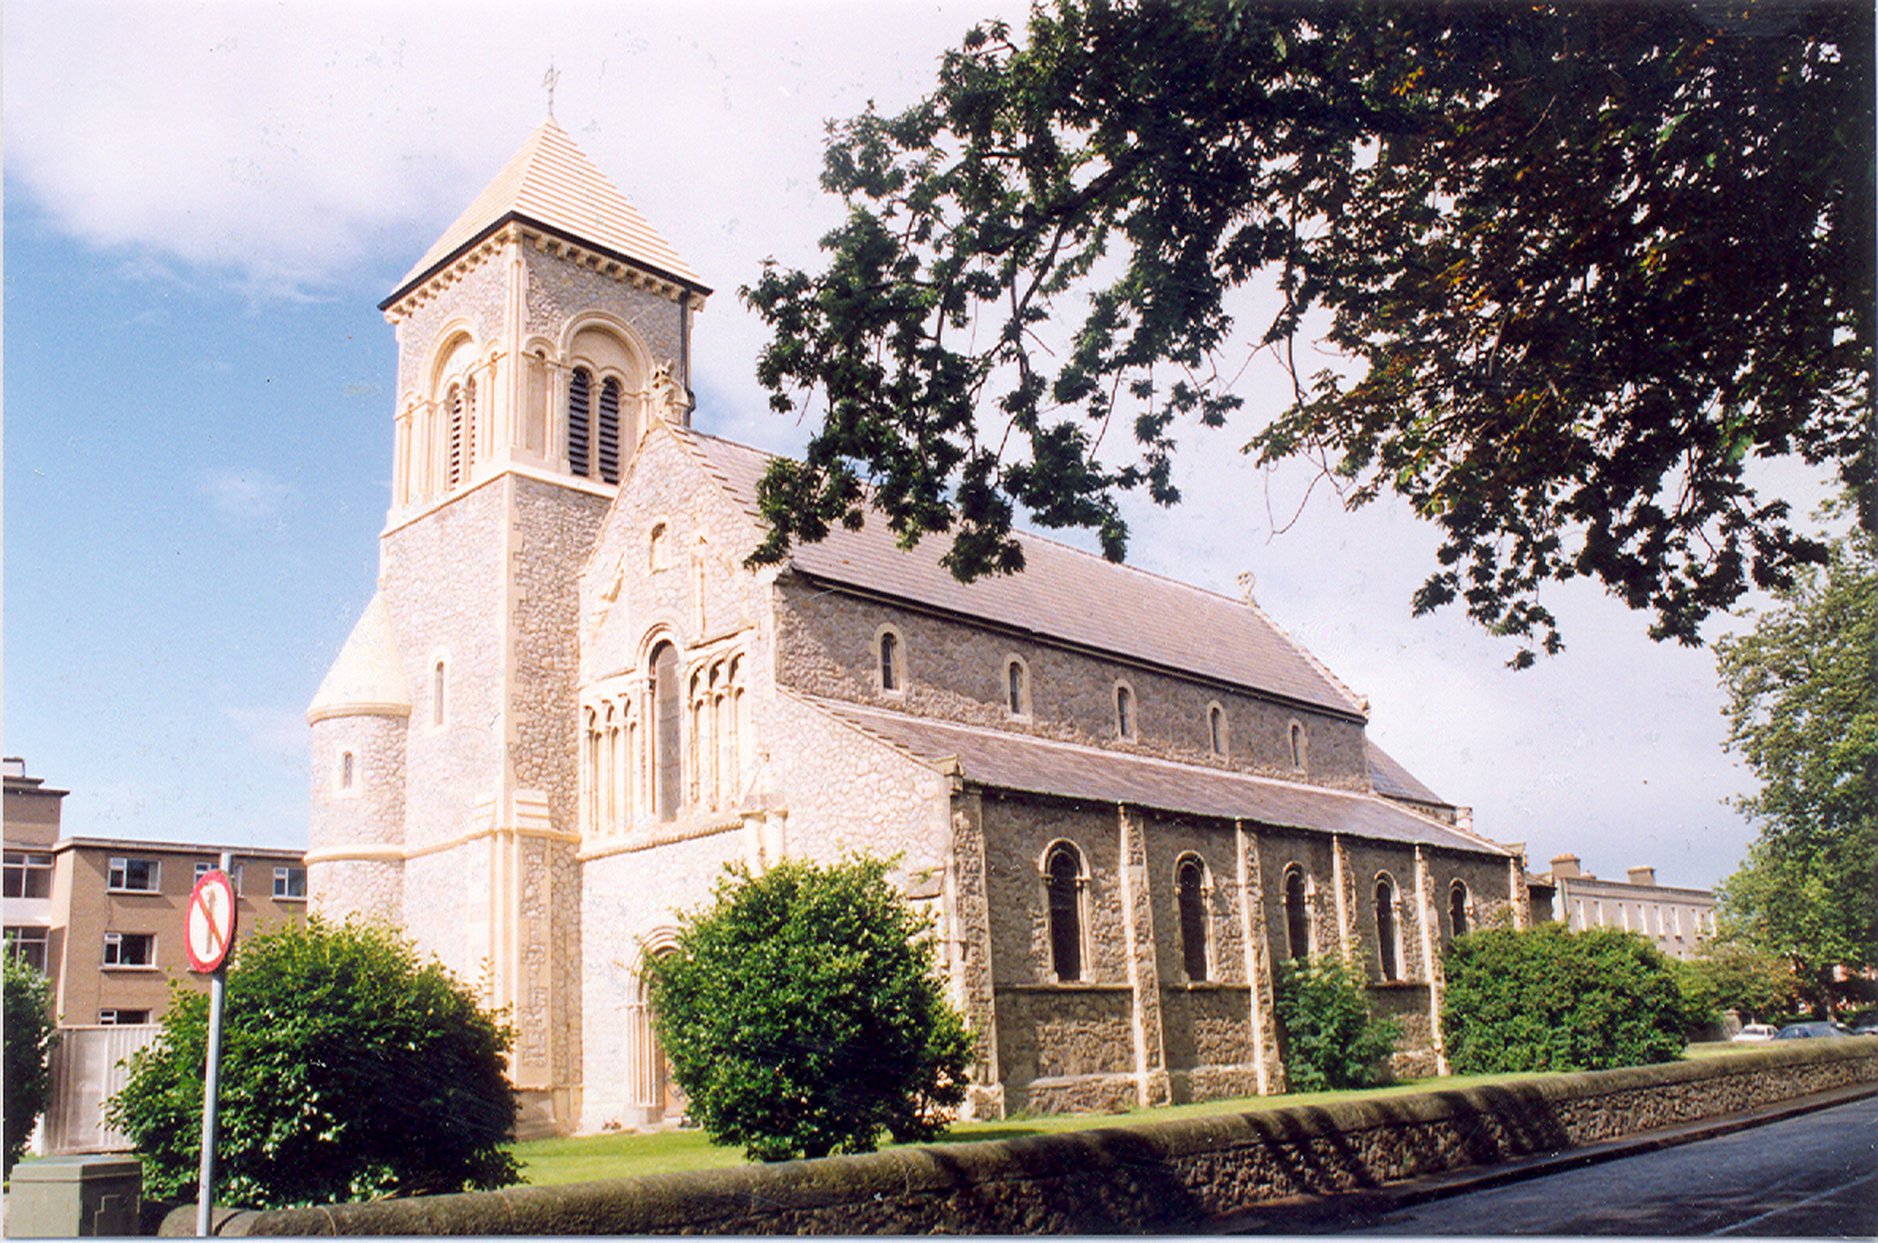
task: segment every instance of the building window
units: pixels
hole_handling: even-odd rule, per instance
[[[439,659],[434,663],[432,682],[432,718],[434,726],[441,726],[445,723],[446,701],[445,697],[446,687],[446,661]]]
[[[1059,982],[1080,980],[1082,976],[1082,925],[1081,908],[1082,874],[1081,857],[1075,847],[1067,843],[1057,843],[1048,853],[1045,866],[1053,973]]]
[[[879,689],[886,693],[903,693],[906,683],[903,645],[897,632],[890,628],[880,631],[877,640],[878,669]]]
[[[584,368],[575,368],[570,377],[568,394],[567,439],[569,467],[572,474],[582,477],[590,475],[589,457],[591,374]]]
[[[303,900],[306,896],[306,868],[296,866],[278,866],[273,869],[273,882],[272,895],[275,899],[292,900]]]
[[[648,568],[655,573],[668,569],[670,561],[670,543],[667,523],[657,523],[651,530],[648,541]]]
[[[1197,857],[1188,855],[1176,867],[1176,895],[1184,966],[1188,979],[1195,982],[1208,980],[1208,946],[1206,904],[1207,883],[1204,865]]]
[[[1470,898],[1464,882],[1454,881],[1450,891],[1449,910],[1451,935],[1456,938],[1466,935],[1469,930],[1468,907]]]
[[[100,1025],[141,1025],[150,1023],[150,1011],[146,1009],[105,1008],[100,1010],[98,1021]]]
[[[1030,692],[1027,667],[1021,659],[1015,656],[1007,658],[1005,672],[1007,711],[1011,717],[1029,717],[1031,708]]]
[[[1311,932],[1306,883],[1303,873],[1299,868],[1293,867],[1287,871],[1284,881],[1284,901],[1289,955],[1293,961],[1303,962],[1311,954]]]
[[[1115,714],[1115,725],[1118,738],[1125,740],[1133,740],[1136,736],[1136,728],[1133,692],[1127,684],[1117,684],[1114,692]]]
[[[104,965],[108,967],[149,967],[155,965],[155,934],[108,932],[104,934]]]
[[[11,926],[4,929],[6,952],[18,961],[44,974],[48,974],[48,952],[49,930],[43,927],[21,926]]]
[[[355,788],[357,760],[354,752],[348,750],[341,753],[339,768],[339,788],[344,791],[349,791]]]
[[[216,861],[197,861],[193,868],[192,889],[194,883],[198,883],[207,872],[217,866]],[[242,879],[243,865],[235,864],[229,874],[231,883],[237,896],[241,896],[243,892]]]
[[[53,865],[51,854],[13,851],[4,851],[4,881],[3,896],[9,898],[45,898],[50,896]]]
[[[598,455],[598,472],[603,482],[613,484],[619,482],[621,385],[617,379],[608,378],[602,384],[598,406],[597,445]]]
[[[1379,877],[1375,891],[1375,919],[1382,976],[1387,982],[1400,979],[1395,894],[1395,889],[1388,877]]]
[[[1291,765],[1294,770],[1304,771],[1308,756],[1308,741],[1304,727],[1300,722],[1292,721],[1289,726],[1288,734]]]
[[[681,711],[677,648],[669,642],[661,642],[653,652],[650,667],[654,706],[654,724],[653,731],[656,815],[661,821],[670,821],[676,817],[682,794]]]
[[[109,862],[108,888],[114,891],[155,893],[160,888],[160,865],[158,860],[134,858],[111,858]]]
[[[1219,704],[1211,704],[1208,710],[1208,731],[1211,750],[1214,755],[1224,757],[1228,751],[1228,739],[1226,713]]]

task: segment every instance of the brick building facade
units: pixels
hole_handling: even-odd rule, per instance
[[[676,1111],[645,1004],[641,963],[669,947],[678,913],[702,903],[725,864],[862,852],[895,857],[903,890],[935,915],[950,991],[982,1038],[969,1107],[975,1113],[1100,1108],[1283,1090],[1270,998],[1275,958],[1332,951],[1366,964],[1378,1003],[1405,1020],[1404,1068],[1439,1067],[1440,942],[1477,920],[1527,920],[1523,864],[1366,740],[1367,707],[1258,608],[1029,536],[1023,575],[959,585],[928,544],[904,553],[876,521],[754,572],[742,563],[761,535],[754,502],[766,455],[692,429],[690,326],[710,291],[550,121],[383,303],[400,343],[392,495],[377,591],[310,708],[314,781],[309,868],[315,908],[391,917],[512,1015],[529,1132],[655,1125]]]

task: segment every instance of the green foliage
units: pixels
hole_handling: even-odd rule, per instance
[[[999,21],[976,28],[943,61],[934,92],[896,116],[867,113],[833,127],[821,180],[848,208],[815,274],[770,265],[742,295],[771,328],[758,373],[779,412],[825,408],[802,463],[775,463],[760,489],[768,561],[875,506],[903,541],[948,533],[947,565],[961,578],[1022,568],[1011,521],[1021,505],[1039,525],[1094,528],[1111,558],[1126,549],[1118,496],[1135,488],[1169,504],[1178,439],[1239,417],[1246,357],[1268,346],[1291,372],[1293,404],[1245,434],[1261,463],[1299,455],[1318,463],[1354,506],[1394,491],[1445,534],[1416,611],[1458,602],[1491,631],[1556,650],[1560,639],[1538,593],[1547,581],[1594,575],[1631,607],[1653,613],[1652,634],[1695,643],[1703,618],[1823,557],[1821,543],[1788,527],[1788,505],[1747,482],[1751,460],[1796,455],[1869,490],[1875,472],[1868,430],[1874,333],[1872,27],[1862,5],[1347,3],[1296,6],[1260,0],[1057,0],[1037,5],[1021,35]],[[1282,304],[1269,324],[1238,334],[1227,294],[1275,284]],[[1328,345],[1355,365],[1305,374],[1297,339],[1314,310]]]
[[[58,1039],[50,981],[36,970],[18,961],[9,945],[0,956],[4,961],[4,1059],[4,1109],[5,1171],[8,1175],[23,1154],[36,1120],[48,1102],[51,1089],[50,1054]]]
[[[1716,1019],[1723,1010],[1735,1009],[1745,1016],[1745,1021],[1764,1021],[1765,1017],[1787,1013],[1797,998],[1797,982],[1790,963],[1780,956],[1763,953],[1738,943],[1712,940],[1704,943],[1697,957],[1686,960],[1668,960],[1694,1025]]]
[[[1722,885],[1717,896],[1725,937],[1792,962],[1805,997],[1816,1006],[1828,1005],[1835,993],[1833,967],[1878,967],[1878,540],[1860,529],[1833,543],[1828,565],[1803,577],[1757,620],[1752,632],[1717,643],[1717,663],[1728,701],[1729,746],[1744,757],[1762,786],[1737,804],[1759,824],[1743,866]]]
[[[1394,1019],[1373,1017],[1368,1006],[1366,981],[1361,970],[1333,955],[1319,955],[1300,964],[1289,959],[1280,963],[1275,980],[1275,1007],[1289,1092],[1311,1092],[1368,1086],[1388,1081],[1387,1059],[1393,1051],[1401,1030]]]
[[[1682,1050],[1687,1016],[1683,996],[1662,955],[1644,937],[1610,928],[1573,932],[1553,922],[1527,930],[1483,930],[1457,939],[1444,957],[1447,982],[1442,1020],[1450,1066],[1457,1073],[1595,1070],[1673,1060]]]
[[[962,1101],[974,1040],[942,993],[928,919],[914,913],[887,880],[886,863],[854,858],[826,868],[806,861],[784,861],[759,877],[735,867],[716,886],[714,905],[687,917],[674,951],[647,964],[656,1029],[693,1117],[718,1144],[741,1144],[751,1159],[770,1160],[874,1150],[884,1130],[900,1142],[932,1138],[944,1130],[948,1113]]]
[[[411,944],[393,929],[366,923],[329,924],[314,917],[305,927],[286,927],[240,940],[227,976],[219,1100],[216,1203],[233,1207],[264,1208],[499,1187],[517,1181],[517,1166],[501,1146],[512,1137],[515,1105],[504,1067],[511,1036],[439,962],[421,962]],[[192,1200],[198,1173],[209,998],[175,986],[158,1040],[131,1058],[128,1085],[108,1104],[109,1119],[133,1138],[144,1166],[146,1198]]]

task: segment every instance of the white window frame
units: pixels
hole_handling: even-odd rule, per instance
[[[108,1007],[99,1010],[98,1025],[145,1025],[151,1023],[151,1013],[148,1008]],[[127,1013],[140,1014],[143,1018],[127,1019],[119,1017]]]
[[[306,868],[302,866],[282,865],[273,868],[273,882],[272,897],[278,901],[305,901],[307,886]],[[300,892],[296,894],[291,892],[293,874],[298,872]],[[290,891],[283,893],[283,888]]]
[[[231,868],[230,879],[237,897],[243,896],[243,864],[237,863]],[[193,865],[192,890],[195,883],[199,883],[203,876],[210,870],[218,866],[216,861],[199,861]]]
[[[11,925],[4,928],[5,952],[44,975],[49,974],[50,952],[50,928],[33,925]],[[36,956],[25,952],[34,948],[38,949]]]
[[[103,967],[115,970],[157,970],[157,935],[153,933],[142,933],[109,931],[104,934],[104,950]],[[141,938],[148,948],[148,958],[143,961],[124,961],[124,944],[127,937]]]
[[[113,893],[129,893],[152,894],[161,893],[161,860],[137,856],[110,857],[107,881],[107,891]],[[129,884],[131,864],[147,864],[150,869],[150,885],[134,887]]]

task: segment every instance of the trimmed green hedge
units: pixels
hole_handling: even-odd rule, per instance
[[[1572,932],[1550,922],[1528,931],[1485,930],[1458,938],[1445,957],[1447,987],[1442,1019],[1449,1062],[1456,1073],[1598,1070],[1674,1060],[1684,1046],[1684,999],[1659,951],[1642,937],[1608,928]]]

